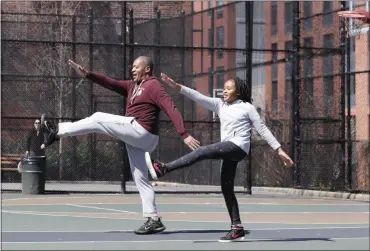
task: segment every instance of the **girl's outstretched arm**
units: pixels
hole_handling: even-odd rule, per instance
[[[210,110],[218,114],[219,109],[222,102],[222,100],[218,98],[212,98],[204,95],[197,91],[177,83],[165,74],[161,72],[161,77],[163,81],[164,82],[171,87],[178,90],[180,93],[186,96],[196,102],[200,104]]]
[[[294,164],[290,157],[285,153],[277,139],[274,136],[261,119],[260,116],[257,111],[253,105],[250,105],[248,108],[249,119],[250,119],[257,131],[261,136],[278,154],[284,163],[285,166],[289,167],[293,165]]]

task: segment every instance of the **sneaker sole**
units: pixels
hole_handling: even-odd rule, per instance
[[[158,180],[158,178],[154,167],[153,167],[150,154],[147,151],[145,154],[145,161],[151,175],[153,179],[154,180]]]
[[[218,240],[218,242],[228,243],[229,242],[245,242],[246,240],[245,236],[235,239],[231,240]]]
[[[163,227],[161,228],[160,228],[153,230],[150,232],[138,232],[134,231],[135,234],[140,235],[147,235],[159,233],[165,230],[166,228],[167,227]]]

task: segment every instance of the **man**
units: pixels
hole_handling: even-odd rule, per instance
[[[26,142],[26,150],[25,155],[26,157],[31,156],[45,156],[45,152],[44,135],[41,131],[40,120],[36,119],[34,123],[34,129],[31,129],[28,134]],[[17,166],[17,169],[20,174],[22,169],[22,164],[20,160]]]
[[[195,149],[199,147],[199,141],[195,140],[185,129],[181,115],[175,106],[172,100],[157,78],[153,76],[153,65],[152,61],[149,57],[141,56],[136,59],[133,64],[132,71],[133,80],[120,81],[92,72],[90,72],[69,59],[69,65],[80,75],[87,78],[104,87],[127,97],[126,113],[125,116],[121,116],[98,112],[95,113],[89,117],[76,122],[59,123],[57,127],[55,126],[42,115],[41,121],[46,137],[46,145],[49,145],[61,137],[82,135],[90,133],[104,133],[121,140],[126,143],[132,176],[135,182],[142,200],[143,208],[143,216],[149,219],[139,228],[135,230],[135,234],[149,234],[161,232],[166,229],[157,213],[154,190],[148,179],[148,170],[145,161],[145,152],[151,152],[156,148],[159,139],[158,134],[159,111],[162,110],[170,117],[182,139],[191,149]]]
[[[44,136],[41,132],[40,130],[41,128],[39,119],[36,119],[34,123],[34,129],[31,129],[28,134],[27,138],[26,151],[25,156],[31,155],[40,156],[45,156],[45,152],[44,147],[45,149],[44,140]]]

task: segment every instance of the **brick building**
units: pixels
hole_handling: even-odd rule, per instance
[[[329,55],[321,57],[308,58],[302,61],[302,76],[306,76],[301,87],[303,98],[301,106],[301,115],[305,117],[325,117],[338,119],[340,106],[340,76],[322,77],[310,79],[310,76],[332,75],[341,71],[340,58],[338,53],[329,53]],[[245,34],[243,30],[245,13],[243,4],[232,4],[223,8],[217,8],[218,6],[232,3],[232,1],[219,1],[212,0],[194,3],[194,12],[203,11],[204,15],[197,15],[194,19],[194,29],[203,31],[193,35],[194,45],[245,48]],[[254,68],[252,80],[254,104],[258,110],[266,111],[262,115],[267,113],[273,118],[291,121],[291,79],[292,65],[289,61],[285,63],[276,63],[266,67]],[[259,2],[254,1],[254,34],[253,44],[254,48],[278,49],[283,50],[292,48],[293,14],[293,2],[287,1]],[[335,11],[341,8],[341,1],[305,1],[300,3],[300,16],[313,16],[301,21],[301,47],[340,48],[340,20]],[[362,142],[365,146],[354,142],[353,159],[353,165],[357,165],[358,183],[368,187],[368,181],[363,180],[368,172],[369,160],[360,148],[368,148],[370,131],[370,100],[369,73],[352,74],[351,81],[351,99],[352,133],[354,140]],[[194,73],[220,71],[234,68],[245,63],[243,56],[233,52],[215,53],[212,66],[209,52],[204,53],[194,52]],[[370,37],[368,27],[363,27],[359,36],[350,38],[351,50],[351,72],[367,71],[370,67]],[[223,83],[226,79],[236,75],[243,78],[243,72],[231,71],[217,74],[211,79],[207,76],[196,79],[193,84],[196,89],[205,94],[212,95],[212,89],[221,88]],[[274,53],[253,53],[253,63],[289,58],[290,54],[282,52]],[[369,1],[358,1],[349,1],[350,9],[364,9],[369,10]],[[204,109],[197,105],[197,119],[208,117]],[[279,132],[279,140],[291,141],[289,133]],[[320,133],[330,135],[330,127],[323,127]],[[303,53],[307,55],[313,55],[314,51],[305,49]],[[211,33],[212,18],[214,18],[214,31],[212,37]],[[209,8],[214,8],[214,15],[210,14]],[[311,134],[311,130],[301,132]]]
[[[363,187],[370,186],[367,180],[369,169],[369,155],[364,152],[369,143],[370,131],[370,102],[369,73],[351,74],[351,96],[352,136],[354,140],[361,143],[353,143],[353,165],[358,167],[353,181]],[[302,90],[304,102],[301,111],[301,116],[306,117],[331,117],[338,118],[340,106],[339,100],[340,76],[305,79],[302,84]],[[290,2],[277,1],[275,2],[265,2],[266,26],[266,48],[277,49],[290,49],[292,40],[292,6]],[[301,26],[302,46],[311,47],[339,48],[340,39],[339,35],[340,19],[335,12],[331,14],[321,15],[303,20]],[[291,69],[289,64],[276,64],[271,66],[271,70],[267,71],[266,92],[266,106],[271,108],[270,112],[278,118],[288,116],[291,112],[290,75]],[[350,39],[351,50],[350,54],[351,62],[350,69],[352,73],[369,69],[370,52],[369,29],[364,27],[360,33]],[[326,74],[334,74],[340,72],[340,61],[338,55],[303,60],[303,76],[318,76]],[[306,1],[300,4],[300,11],[302,16],[309,16],[341,9],[340,1],[332,1],[316,2]],[[369,1],[356,1],[356,7],[351,0],[350,9],[364,9],[369,10]],[[282,58],[286,55],[277,55],[280,53],[273,53],[270,58]],[[323,132],[329,134],[331,132]]]

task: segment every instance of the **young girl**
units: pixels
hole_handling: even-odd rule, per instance
[[[182,94],[217,114],[220,118],[221,142],[197,148],[192,152],[184,156],[169,163],[163,163],[151,160],[149,153],[145,155],[147,165],[151,175],[155,181],[166,173],[189,166],[200,160],[209,159],[222,159],[221,170],[221,187],[222,191],[231,221],[231,231],[218,241],[222,242],[241,241],[245,239],[245,233],[240,218],[237,200],[234,191],[234,181],[238,162],[246,156],[249,151],[251,130],[253,125],[262,137],[278,154],[286,166],[290,166],[294,163],[291,159],[282,149],[280,144],[261,120],[259,115],[255,108],[251,103],[250,91],[246,83],[242,80],[238,78],[231,79],[225,82],[223,93],[223,100],[219,98],[212,98],[205,96],[198,92],[175,82],[162,72],[161,76],[163,81],[171,87],[176,89]]]

